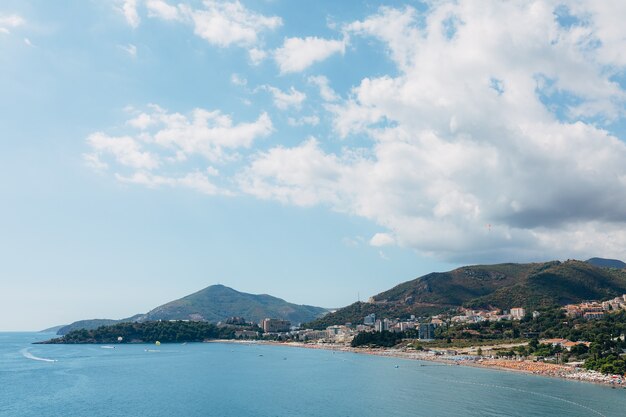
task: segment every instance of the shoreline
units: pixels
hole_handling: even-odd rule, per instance
[[[396,358],[400,359],[428,361],[451,366],[464,366],[509,372],[521,373],[529,375],[557,378],[572,381],[599,384],[609,387],[626,389],[626,378],[622,376],[615,376],[602,374],[596,371],[591,371],[580,368],[574,368],[563,365],[557,365],[548,363],[523,360],[482,358],[477,360],[470,359],[466,356],[453,356],[428,354],[415,351],[410,352],[392,349],[355,348],[343,345],[321,344],[313,344],[297,342],[255,341],[224,340],[215,340],[208,343],[254,344],[334,351],[348,352],[352,353]]]

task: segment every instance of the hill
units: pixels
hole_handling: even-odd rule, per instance
[[[314,306],[293,304],[279,298],[264,294],[259,295],[240,292],[222,285],[213,285],[192,294],[157,307],[145,314],[139,314],[129,318],[118,320],[102,319],[82,320],[63,327],[58,331],[58,335],[65,335],[74,330],[83,329],[92,330],[102,326],[107,326],[125,322],[143,322],[159,320],[185,320],[215,322],[224,321],[231,317],[241,317],[257,323],[266,318],[276,318],[288,320],[293,324],[297,324],[314,320],[327,313],[326,309]]]
[[[308,324],[314,328],[323,328],[329,325],[346,323],[362,323],[365,315],[374,313],[379,317],[407,317],[412,314],[419,316],[438,313],[443,311],[460,307],[509,309],[513,307],[523,307],[531,309],[579,302],[592,299],[599,300],[611,298],[626,293],[626,271],[614,269],[601,268],[585,262],[571,260],[564,262],[554,261],[545,263],[482,265],[462,267],[445,273],[432,273],[398,285],[371,298],[369,303],[355,303]]]
[[[221,338],[234,338],[234,329],[230,327],[219,327],[214,324],[205,322],[161,321],[150,321],[142,323],[125,322],[109,325],[101,326],[96,329],[76,329],[61,337],[37,343],[35,344],[94,344],[147,343],[162,342],[167,343],[200,342],[207,340]]]
[[[41,330],[40,329],[39,333],[56,333],[62,328],[68,325],[64,324],[63,325],[59,325]]]
[[[305,305],[296,305],[279,298],[264,294],[259,295],[240,292],[222,285],[214,285],[182,298],[157,307],[139,318],[138,321],[166,320],[200,320],[212,322],[224,321],[230,317],[238,316],[254,322],[259,322],[265,318],[278,318],[291,321],[294,325],[315,319],[326,313],[327,309]]]
[[[587,260],[586,262],[598,267],[611,268],[622,269],[626,269],[626,264],[620,260],[600,258],[595,257]]]
[[[62,326],[58,326],[57,335],[65,335],[73,331],[82,329],[91,330],[96,329],[102,326],[106,326],[113,325],[117,323],[128,322],[134,322],[144,315],[139,314],[128,318],[118,320],[112,319],[94,319],[80,320],[67,325]]]

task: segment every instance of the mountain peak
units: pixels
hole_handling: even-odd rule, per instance
[[[177,300],[167,303],[152,310],[142,317],[140,321],[153,320],[170,320],[174,319],[185,320],[204,320],[214,322],[223,321],[234,316],[243,317],[248,320],[259,322],[266,317],[278,318],[288,320],[295,324],[312,320],[327,312],[323,308],[311,306],[293,304],[279,298],[264,294],[260,295],[241,292],[221,284],[215,284]]]
[[[597,257],[594,257],[587,260],[586,262],[595,266],[600,267],[607,268],[626,269],[626,263],[622,262],[621,260],[601,258]]]

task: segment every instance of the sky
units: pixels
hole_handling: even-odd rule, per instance
[[[37,330],[82,319],[129,317],[219,282],[244,292],[269,294],[300,304],[341,307],[427,273],[469,264],[579,259],[597,256],[626,260],[626,2],[616,1],[330,1],[302,2],[283,0],[93,0],[89,1],[2,0],[0,10],[0,330]]]

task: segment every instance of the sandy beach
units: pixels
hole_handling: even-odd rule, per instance
[[[214,343],[225,343],[248,344],[252,343],[313,349],[329,350],[398,358],[404,359],[428,361],[454,366],[469,366],[513,372],[520,372],[534,375],[559,378],[606,385],[616,387],[626,388],[626,378],[622,375],[607,375],[597,372],[569,366],[525,360],[507,359],[479,358],[462,355],[436,355],[432,353],[409,350],[389,349],[354,348],[348,346],[336,344],[324,344],[293,342],[218,340]]]

